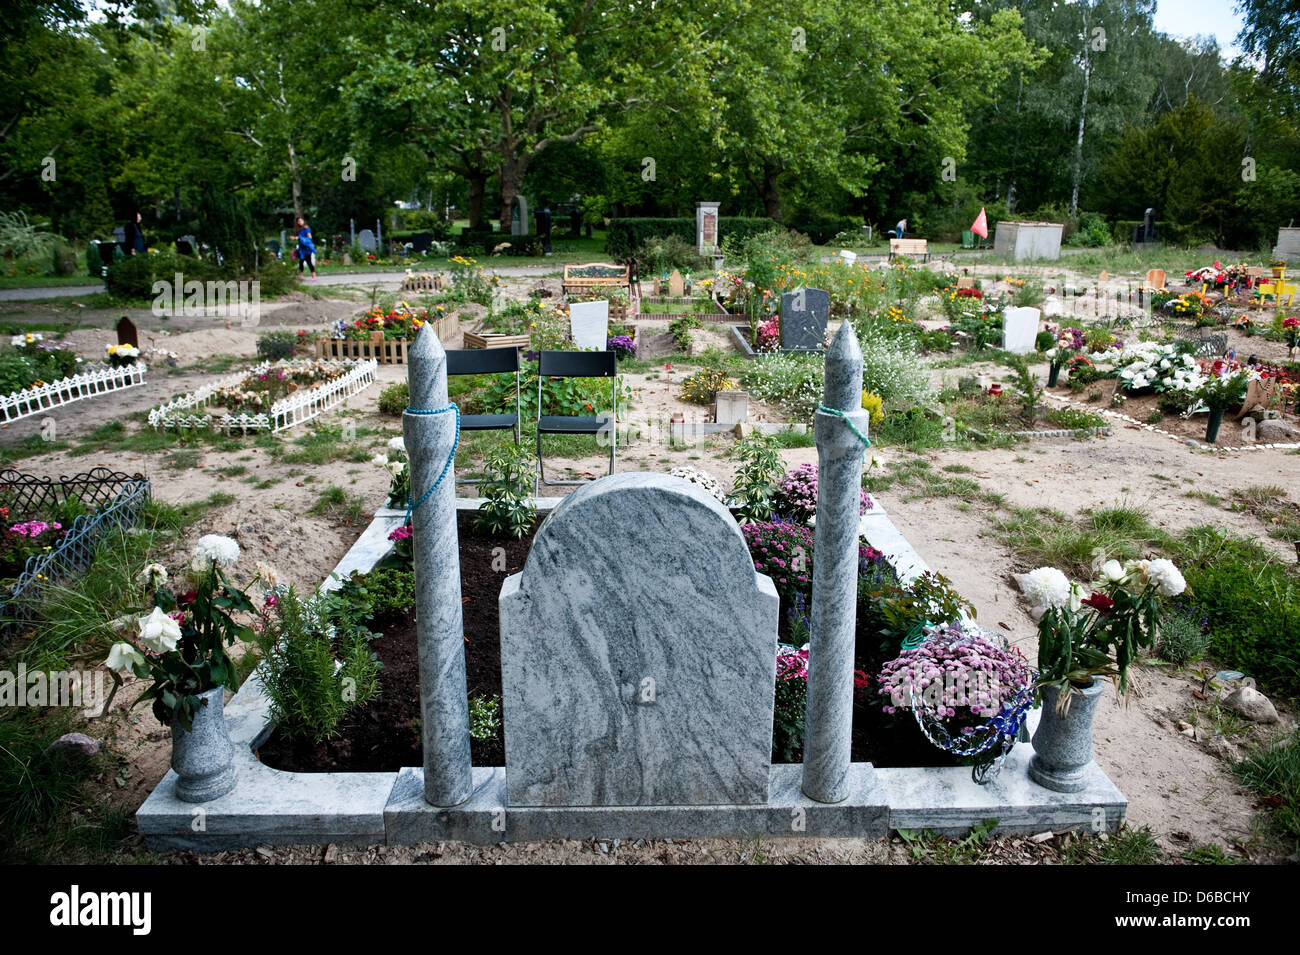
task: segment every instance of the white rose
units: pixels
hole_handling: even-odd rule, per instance
[[[1121,582],[1126,577],[1123,567],[1118,560],[1112,559],[1105,562],[1101,569],[1102,574],[1106,581],[1116,583]]]
[[[401,435],[388,440],[387,446],[392,452],[406,454],[406,449],[404,443],[404,439]]]
[[[167,570],[159,563],[150,563],[144,567],[137,577],[137,581],[142,587],[155,588],[165,585],[168,579]]]
[[[155,653],[173,652],[181,635],[180,626],[159,607],[155,607],[149,617],[139,618],[139,622],[141,639],[146,648]]]
[[[112,645],[105,665],[112,671],[124,676],[134,672],[135,666],[145,664],[145,657],[133,646],[125,641]]]
[[[389,464],[389,460],[387,456],[379,453],[378,455],[371,459],[371,463],[380,467],[387,468]]]

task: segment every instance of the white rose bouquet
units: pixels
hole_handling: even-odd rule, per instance
[[[237,543],[228,537],[209,535],[202,537],[194,548],[190,571],[197,585],[194,590],[178,595],[167,588],[168,572],[158,564],[147,565],[136,578],[138,584],[153,606],[147,616],[139,617],[137,643],[120,642],[112,646],[106,662],[118,683],[127,672],[152,683],[139,700],[153,699],[153,714],[166,726],[176,719],[188,730],[201,704],[199,694],[218,687],[237,689],[235,668],[225,649],[237,640],[251,639],[252,629],[233,620],[232,613],[256,611],[247,594],[227,578],[225,571],[236,563],[241,552]],[[259,580],[274,576],[274,571],[259,564]]]

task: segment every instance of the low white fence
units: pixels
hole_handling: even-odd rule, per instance
[[[76,374],[57,381],[32,387],[0,397],[0,421],[8,422],[44,412],[78,400],[142,385],[148,367],[143,363],[137,362],[131,365],[116,367],[100,364],[91,365]]]
[[[264,430],[274,433],[293,427],[317,416],[363,390],[375,381],[378,364],[374,359],[366,361],[332,363],[349,367],[345,373],[332,380],[291,394],[274,403],[269,412],[215,415],[201,412],[223,388],[234,388],[250,375],[263,373],[273,367],[270,363],[264,363],[246,371],[219,380],[180,397],[150,412],[148,422],[155,430],[213,428],[229,432],[235,431]]]

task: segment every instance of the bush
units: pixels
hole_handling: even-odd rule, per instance
[[[675,269],[683,273],[703,270],[709,265],[703,257],[698,255],[693,240],[684,239],[681,235],[673,233],[666,236],[655,236],[642,243],[635,252],[639,267],[643,276],[655,276],[669,273]]]
[[[620,260],[628,258],[647,241],[655,237],[678,236],[693,246],[697,238],[695,217],[661,218],[610,218],[607,228],[606,250],[609,255]],[[719,217],[718,224],[719,242],[728,239],[743,241],[754,234],[772,229],[775,225],[772,219],[753,217]]]
[[[351,617],[335,618],[331,611],[351,606],[334,595],[322,595],[303,602],[291,588],[279,595],[257,642],[263,655],[262,675],[270,706],[271,715],[285,736],[318,742],[332,735],[345,712],[372,699],[378,692],[378,671],[381,666],[367,644],[372,635]]]
[[[758,400],[779,405],[796,419],[806,421],[811,419],[822,399],[824,388],[824,359],[817,355],[777,354],[770,357],[758,358],[748,365],[740,377],[748,392]]]
[[[378,401],[378,409],[381,414],[396,416],[401,416],[409,405],[409,384],[406,380],[387,385],[381,392]]]
[[[773,500],[775,510],[781,515],[796,521],[807,523],[816,515],[818,494],[818,466],[809,462],[787,472],[781,481]],[[872,504],[866,491],[860,491],[860,515],[865,515]]]
[[[858,217],[821,213],[816,213],[797,217],[792,222],[790,228],[795,231],[807,235],[815,245],[825,245],[843,232],[859,232],[862,223]]]
[[[714,369],[704,369],[689,376],[683,383],[680,397],[686,402],[701,405],[707,405],[713,403],[716,392],[736,388],[737,382],[727,376],[725,372]]]
[[[1209,618],[1192,608],[1176,608],[1169,611],[1161,621],[1157,652],[1160,657],[1178,666],[1184,666],[1199,660],[1209,648],[1210,639],[1205,629]]]
[[[1103,217],[1095,213],[1084,212],[1080,214],[1078,226],[1065,242],[1067,246],[1092,248],[1110,246],[1114,240],[1110,230]],[[1131,239],[1132,233],[1130,229],[1128,236],[1124,237],[1123,241],[1127,242]]]
[[[693,330],[702,328],[704,323],[697,317],[692,315],[684,315],[670,321],[668,325],[668,331],[672,336],[677,347],[684,353],[689,353],[693,345],[693,336],[689,333]]]
[[[886,405],[924,403],[930,399],[929,374],[927,368],[917,360],[915,353],[905,343],[876,340],[862,341],[863,365],[863,385],[865,389],[879,395]]]
[[[943,422],[922,408],[914,407],[903,411],[898,411],[888,415],[875,433],[882,444],[907,446],[914,448],[935,447],[943,443]]]
[[[1182,568],[1189,587],[1207,616],[1211,651],[1216,660],[1255,677],[1261,684],[1288,695],[1300,695],[1300,585],[1282,564],[1252,541],[1226,535],[1213,528],[1203,527],[1190,530],[1181,539],[1190,559],[1185,560]]]
[[[354,608],[357,616],[369,616],[382,620],[405,614],[414,609],[415,597],[415,587],[413,569],[405,563],[386,566],[382,566],[363,574],[354,573],[344,581],[338,592],[341,599]]]
[[[209,281],[231,281],[235,274],[233,269],[223,268],[192,256],[181,255],[172,251],[165,250],[122,258],[109,266],[105,282],[106,289],[111,296],[124,300],[152,300],[155,296],[153,289],[154,282],[163,281],[173,285],[179,272],[184,283],[193,280],[205,283]]]
[[[281,329],[268,332],[258,337],[256,344],[256,351],[259,358],[269,361],[276,361],[293,358],[296,353],[297,337],[294,332],[286,329]]]
[[[1059,428],[1074,429],[1096,428],[1105,426],[1105,420],[1100,415],[1074,408],[1053,408],[1046,412],[1046,419]]]
[[[774,701],[772,761],[776,763],[791,763],[800,758],[805,727],[807,688],[806,655],[794,650],[778,657]]]
[[[481,484],[485,501],[480,506],[474,529],[480,533],[521,539],[533,528],[536,512],[532,497],[537,476],[534,452],[526,446],[506,444],[492,449],[485,458],[485,470],[489,479]]]

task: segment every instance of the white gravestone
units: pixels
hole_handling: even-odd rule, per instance
[[[1034,351],[1041,313],[1039,309],[1031,307],[1014,307],[1006,309],[1003,320],[1003,350],[1016,354],[1027,354]]]
[[[374,252],[377,248],[377,243],[374,233],[368,229],[364,229],[357,235],[357,241],[361,249],[366,252]]]
[[[605,350],[607,341],[609,305],[607,300],[587,302],[575,302],[570,305],[571,336],[580,350]]]

